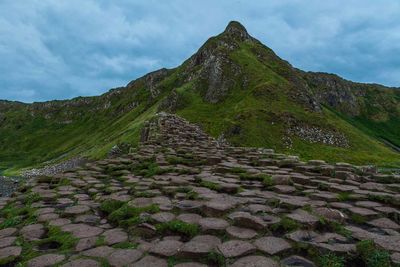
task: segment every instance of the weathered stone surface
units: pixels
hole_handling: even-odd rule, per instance
[[[290,256],[282,260],[281,263],[283,266],[294,267],[316,267],[316,266],[313,262],[302,257],[297,255],[292,255],[294,256]]]
[[[356,207],[352,207],[348,209],[351,213],[356,214],[360,216],[367,217],[372,217],[378,215],[378,213],[372,210],[364,208]]]
[[[159,223],[162,223],[172,221],[175,217],[176,216],[172,213],[168,212],[160,212],[155,214],[154,214],[150,217],[154,220]]]
[[[69,262],[62,265],[60,266],[63,267],[100,267],[101,265],[99,262],[92,259],[78,259],[70,261]]]
[[[242,227],[248,227],[257,230],[261,230],[265,228],[266,224],[261,218],[254,216],[249,213],[245,212],[236,212],[229,214],[228,218],[229,217],[232,220],[235,225]]]
[[[260,250],[271,255],[272,255],[283,252],[290,249],[291,245],[285,240],[284,239],[271,236],[266,236],[268,237],[264,237],[257,239],[254,243],[254,245]]]
[[[102,233],[104,230],[98,227],[96,227],[84,224],[69,224],[67,225],[63,225],[61,228],[62,231],[69,232],[73,235],[78,238],[84,238],[94,236],[96,236]]]
[[[0,260],[4,260],[11,257],[17,257],[21,255],[22,249],[21,247],[16,246],[12,246],[10,247],[0,248]]]
[[[194,262],[187,262],[183,263],[180,263],[175,265],[175,267],[207,267],[207,265],[205,264]]]
[[[131,267],[150,267],[148,266],[155,267],[167,267],[168,265],[167,261],[164,259],[152,256],[146,256],[142,258],[142,259],[135,263],[128,265]]]
[[[71,220],[64,218],[59,218],[57,219],[56,219],[49,221],[49,225],[54,226],[60,226],[68,224],[72,223],[71,222]]]
[[[105,258],[109,256],[109,255],[115,251],[115,249],[111,247],[105,246],[102,246],[98,247],[84,251],[83,250],[82,255],[93,257],[100,257]]]
[[[194,213],[183,213],[178,216],[177,217],[176,219],[180,220],[187,223],[194,224],[198,224],[200,220],[201,218],[202,220],[202,216],[199,215]]]
[[[82,214],[87,212],[91,209],[87,206],[83,205],[76,205],[78,206],[67,207],[64,211],[65,214],[69,215],[73,215]]]
[[[47,226],[59,226],[62,231],[71,233],[77,240],[76,248],[65,253],[64,266],[96,266],[107,262],[112,266],[167,266],[167,260],[177,259],[179,266],[195,267],[215,264],[219,258],[211,259],[211,252],[222,254],[229,266],[279,266],[276,261],[279,257],[283,266],[315,266],[308,258],[312,258],[308,250],[301,250],[302,256],[290,255],[292,249],[304,245],[320,252],[340,255],[354,262],[359,261],[355,245],[359,240],[372,240],[379,248],[388,252],[393,262],[398,261],[399,246],[400,186],[396,182],[400,177],[384,175],[368,171],[364,168],[342,163],[333,165],[320,161],[302,162],[297,157],[280,154],[268,149],[231,147],[206,135],[199,127],[188,123],[174,115],[160,113],[146,126],[149,130],[144,141],[133,153],[116,155],[112,158],[92,162],[80,168],[49,177],[33,179],[25,184],[22,191],[9,198],[0,198],[0,208],[5,207],[11,200],[13,208],[22,210],[15,220],[25,220],[30,214],[23,210],[28,196],[27,192],[36,192],[41,198],[29,204],[37,218],[38,224],[29,225],[24,221],[13,228],[0,230],[0,250],[5,254],[17,253],[19,258],[15,261],[24,259],[19,245],[35,239],[44,239],[52,234]],[[61,254],[55,242],[38,243],[33,246],[42,254],[47,253]],[[340,224],[352,234],[341,235]],[[195,226],[171,223],[172,220],[178,220]],[[0,223],[6,226],[9,218],[0,218]],[[204,235],[198,235],[187,241],[198,230]],[[291,225],[290,219],[296,221],[297,225]],[[111,215],[120,205],[122,209]],[[105,203],[106,199],[119,202]],[[301,230],[292,230],[298,225]],[[270,255],[274,260],[263,256]]]
[[[183,244],[182,242],[174,240],[165,240],[157,243],[149,250],[149,252],[157,255],[165,257],[169,257],[175,255],[179,251]]]
[[[232,267],[250,267],[248,266],[255,267],[279,267],[279,264],[275,261],[272,259],[262,256],[247,256],[242,258],[241,258],[233,263],[231,266]]]
[[[75,247],[75,251],[81,251],[86,250],[95,246],[97,238],[99,238],[96,236],[92,236],[94,237],[84,238],[80,239],[77,243]]]
[[[231,226],[227,228],[226,231],[232,238],[243,239],[251,239],[257,236],[257,232],[251,229],[237,227],[235,226]]]
[[[330,208],[323,207],[319,207],[314,210],[315,214],[316,214],[329,221],[335,221],[337,222],[342,223],[344,222],[346,218],[345,214],[338,210]]]
[[[34,224],[23,227],[20,231],[20,233],[26,240],[31,241],[40,239],[45,235],[46,231],[43,225],[41,224]]]
[[[384,228],[398,230],[400,229],[400,225],[399,225],[393,221],[387,218],[379,218],[368,222],[368,224],[381,228]]]
[[[319,219],[311,214],[304,210],[299,209],[288,215],[287,216],[287,217],[296,221],[302,224],[310,225],[311,226],[315,226],[319,221]]]
[[[124,242],[128,240],[128,236],[126,232],[121,229],[117,228],[116,228],[109,230],[105,231],[102,235],[104,238],[105,243],[108,245],[112,245],[118,243]]]
[[[255,246],[250,243],[246,241],[236,240],[231,240],[218,245],[218,249],[219,251],[224,257],[229,258],[243,256],[251,253],[255,251]]]
[[[209,235],[200,235],[195,237],[181,247],[180,251],[183,256],[189,258],[196,258],[201,257],[206,255],[217,247],[221,242],[219,238],[215,236]]]
[[[223,219],[210,217],[208,217],[200,219],[199,224],[203,232],[207,233],[221,231],[228,227],[229,226],[228,222]]]
[[[232,201],[226,200],[218,199],[206,203],[203,208],[203,211],[205,215],[210,216],[221,216],[225,213],[227,212],[234,207],[235,207],[236,203],[231,200]]]
[[[12,235],[16,233],[17,231],[17,229],[15,228],[7,228],[0,230],[0,238],[3,237],[11,236]]]
[[[27,266],[30,267],[48,267],[53,266],[58,263],[62,262],[65,258],[65,256],[60,254],[45,254],[32,259],[28,261]]]
[[[14,236],[10,236],[8,237],[0,238],[0,248],[7,247],[8,247],[14,244],[15,243],[16,237]]]
[[[135,249],[117,249],[109,255],[107,259],[111,266],[120,267],[125,266],[134,262],[138,260],[142,257],[143,253],[139,250]]]
[[[391,256],[391,258],[392,262],[396,264],[400,264],[400,253],[396,252],[397,253],[393,253]]]

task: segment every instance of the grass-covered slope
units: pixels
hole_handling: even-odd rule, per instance
[[[10,173],[22,168],[39,165],[50,160],[60,160],[79,155],[97,158],[104,156],[112,146],[120,142],[137,143],[142,123],[161,110],[175,112],[190,121],[201,124],[207,132],[216,137],[222,135],[235,145],[267,147],[291,154],[299,155],[305,159],[317,158],[332,161],[345,161],[358,164],[375,164],[389,166],[400,166],[400,154],[388,145],[398,146],[400,133],[399,109],[400,97],[398,91],[380,86],[372,86],[352,83],[331,75],[316,73],[305,73],[294,68],[288,63],[282,60],[271,50],[249,35],[240,23],[232,22],[223,33],[210,39],[190,58],[177,68],[170,70],[162,69],[132,82],[125,87],[115,89],[101,96],[30,104],[0,101],[0,168]]]
[[[212,135],[217,136],[223,133],[234,145],[272,147],[279,151],[298,155],[305,159],[321,158],[330,161],[342,161],[360,164],[374,164],[396,166],[400,163],[400,155],[386,146],[362,127],[358,126],[337,113],[321,104],[322,111],[312,111],[309,106],[301,103],[292,97],[290,89],[294,86],[289,79],[281,75],[281,69],[276,70],[277,62],[262,62],[254,51],[265,49],[259,43],[253,44],[243,44],[236,50],[229,55],[233,62],[241,66],[247,66],[242,70],[249,82],[246,87],[233,88],[224,100],[215,104],[207,103],[193,86],[184,87],[180,88],[179,93],[186,102],[184,107],[177,110],[178,114],[194,122],[200,123]],[[350,143],[349,147],[340,147],[318,143],[311,143],[296,136],[291,136],[292,146],[285,145],[286,128],[292,119],[302,125],[310,125],[317,126],[322,129],[333,130],[344,134]],[[288,68],[286,75],[291,75]],[[396,124],[398,129],[400,124]]]

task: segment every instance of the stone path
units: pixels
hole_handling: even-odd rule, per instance
[[[342,163],[332,165],[319,160],[302,162],[296,157],[278,154],[269,149],[241,148],[220,144],[193,125],[173,115],[161,114],[158,118],[148,123],[143,131],[141,145],[135,152],[118,158],[112,158],[89,163],[82,167],[56,175],[38,177],[29,181],[10,197],[0,199],[0,265],[11,266],[21,263],[25,266],[254,266],[319,266],[328,261],[345,262],[341,266],[356,266],[375,253],[381,253],[383,259],[395,264],[400,262],[400,177],[375,173],[371,169]],[[362,251],[368,248],[369,254]]]

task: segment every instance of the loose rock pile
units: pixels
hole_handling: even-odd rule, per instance
[[[0,199],[0,263],[10,267],[21,262],[29,266],[193,266],[344,266],[364,266],[372,257],[388,264],[400,263],[400,188],[399,177],[374,173],[369,169],[342,163],[331,165],[319,160],[301,162],[298,158],[275,153],[267,149],[231,147],[219,143],[204,133],[197,127],[174,115],[162,114],[147,124],[143,131],[142,144],[135,152],[120,157],[88,163],[83,167],[57,175],[37,177],[28,182],[11,197]],[[325,265],[332,262],[343,265]]]

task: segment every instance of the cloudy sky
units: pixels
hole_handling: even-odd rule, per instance
[[[145,0],[0,0],[0,99],[18,100],[28,102],[101,94],[111,88],[121,86],[142,75],[162,67],[175,67],[192,54],[211,36],[222,32],[230,20],[238,20],[248,29],[249,33],[271,48],[280,56],[300,69],[336,73],[348,79],[363,82],[375,82],[390,86],[400,87],[400,0],[338,0],[334,1],[302,0],[190,0]]]

